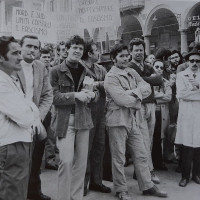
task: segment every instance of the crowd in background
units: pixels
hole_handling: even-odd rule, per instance
[[[12,37],[0,36],[0,194],[0,200],[23,200],[27,199],[40,200],[48,200],[52,198],[43,194],[41,187],[40,170],[44,153],[45,151],[45,169],[58,170],[57,191],[57,200],[80,200],[91,190],[107,193],[112,189],[103,184],[103,179],[113,182],[113,189],[120,200],[129,200],[127,184],[124,168],[133,162],[133,178],[138,181],[139,188],[144,195],[167,197],[167,193],[160,190],[155,184],[159,184],[160,180],[155,171],[160,170],[168,170],[166,163],[177,163],[176,171],[181,173],[181,179],[178,186],[184,187],[189,183],[191,171],[193,181],[200,185],[200,125],[199,121],[200,115],[198,111],[200,107],[200,43],[194,43],[190,46],[189,53],[161,48],[153,55],[145,55],[145,42],[139,38],[133,38],[127,46],[118,41],[110,50],[110,60],[103,61],[96,44],[92,41],[86,41],[78,35],[74,35],[67,41],[59,43],[55,50],[50,43],[42,46],[37,36],[26,35],[19,41]]]

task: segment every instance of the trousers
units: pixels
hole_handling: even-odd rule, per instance
[[[57,138],[57,146],[59,150],[59,156],[60,162],[59,160],[58,177],[58,189],[57,200],[82,200],[83,196],[84,180],[86,169],[88,152],[89,136],[89,130],[75,130],[74,126],[75,118],[73,114],[71,114],[69,119],[69,123],[67,133],[65,138]]]
[[[153,164],[151,154],[152,145],[154,129],[155,125],[155,104],[153,103],[147,103],[146,105],[142,104],[141,111],[143,119],[144,120],[140,123],[139,127],[142,134],[145,148],[147,152],[148,159],[148,163],[149,169],[151,172],[153,169]]]
[[[3,146],[0,147],[0,200],[26,200],[27,198],[27,193],[30,168],[31,153],[30,146],[31,143],[19,142],[15,142],[17,143],[10,144]]]
[[[144,144],[142,135],[139,128],[135,125],[133,125],[132,129],[129,133],[125,127],[109,127],[109,138],[111,154],[112,162],[112,172],[113,176],[114,190],[117,192],[127,191],[127,184],[124,169],[126,144],[129,151],[133,160],[134,168],[137,176],[138,184],[141,191],[149,189],[153,187],[153,182],[152,184],[150,172],[148,166],[148,160],[147,155]]]

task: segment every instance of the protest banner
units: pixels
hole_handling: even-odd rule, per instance
[[[38,37],[41,42],[47,42],[56,43],[57,37],[56,32],[56,28],[55,23],[48,14],[43,12],[30,10],[25,9],[17,7],[13,7],[12,24],[12,35],[13,35],[18,39],[22,38],[25,35],[34,35]]]
[[[79,26],[83,28],[91,28],[104,27],[115,26],[119,26],[121,25],[121,21],[119,7],[119,1],[113,0],[77,0],[77,6],[76,4],[77,13],[79,16]]]
[[[56,25],[57,31],[57,42],[63,41],[67,41],[70,37],[76,34],[77,34],[83,37],[84,33],[84,30],[79,28],[78,23],[78,19],[77,15],[73,12],[68,12],[70,13],[57,13],[55,17],[57,26]]]

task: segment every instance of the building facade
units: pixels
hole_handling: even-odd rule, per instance
[[[173,49],[177,49],[183,52],[187,52],[189,44],[194,41],[200,41],[200,2],[197,0],[156,0],[115,0],[120,2],[121,27],[112,26],[114,27],[104,28],[101,27],[90,30],[84,29],[84,35],[85,39],[93,39],[98,45],[102,52],[107,52],[111,46],[115,43],[116,40],[121,40],[127,45],[133,37],[139,37],[144,39],[146,44],[146,54],[154,53],[158,48],[163,47],[173,50]],[[0,35],[10,35],[11,31],[12,13],[12,7],[16,6],[49,12],[67,12],[71,10],[76,0],[0,0]]]
[[[147,54],[155,52],[158,48],[163,47],[173,50],[173,49],[177,49],[183,52],[188,52],[188,45],[195,40],[199,40],[200,14],[200,1],[189,1],[155,0],[120,0],[120,7],[122,24],[120,28],[119,26],[118,37],[120,38],[127,44],[134,37],[143,37],[145,41],[146,45],[146,50]]]

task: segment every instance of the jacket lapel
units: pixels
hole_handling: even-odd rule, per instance
[[[26,83],[24,74],[23,70],[21,70],[17,72],[17,78],[19,78],[20,83],[22,90],[24,93],[25,95],[26,91]]]
[[[37,96],[37,92],[39,84],[40,80],[39,82],[40,76],[39,69],[37,65],[34,63],[33,64],[33,101],[36,102],[36,99],[35,99]]]

